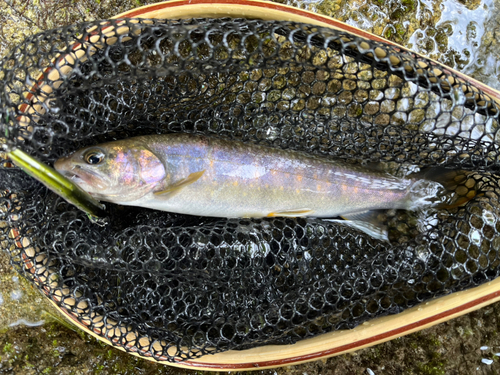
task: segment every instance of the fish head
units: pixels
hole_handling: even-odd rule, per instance
[[[133,201],[139,199],[162,184],[166,175],[164,165],[155,154],[145,147],[135,145],[125,142],[119,141],[101,145],[85,148],[57,160],[54,165],[56,170],[74,182],[84,190],[98,199],[116,203]]]

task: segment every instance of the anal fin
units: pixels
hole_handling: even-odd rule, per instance
[[[325,219],[325,220],[342,224],[361,231],[367,234],[376,239],[383,241],[389,242],[388,237],[388,230],[386,226],[378,219],[379,211],[364,211],[360,212],[342,215],[341,218],[345,220],[329,219]]]

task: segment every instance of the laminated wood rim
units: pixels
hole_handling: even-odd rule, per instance
[[[67,319],[81,329],[107,344],[142,358],[180,368],[213,371],[258,370],[299,364],[344,354],[385,342],[441,323],[479,309],[500,300],[500,277],[493,281],[481,286],[435,299],[421,304],[397,314],[374,319],[364,323],[351,330],[342,330],[324,334],[289,345],[267,345],[240,351],[232,350],[181,362],[166,362],[158,360],[149,355],[123,347],[90,330],[65,309],[61,309],[55,301],[51,300]]]

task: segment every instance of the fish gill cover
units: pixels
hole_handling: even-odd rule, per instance
[[[423,210],[417,213],[400,210],[380,212],[389,230],[389,243],[338,223],[311,218],[229,219],[195,217],[107,204],[108,225],[93,224],[85,214],[16,168],[3,155],[0,166],[0,239],[16,268],[83,325],[121,347],[141,355],[173,362],[232,349],[244,349],[266,344],[286,344],[334,330],[352,328],[372,318],[397,313],[428,299],[482,284],[500,275],[499,168],[499,110],[494,100],[453,73],[434,69],[431,61],[382,43],[367,41],[339,31],[296,23],[233,19],[196,19],[180,21],[152,20],[120,20],[86,23],[44,32],[26,40],[0,63],[0,127],[7,149],[19,148],[48,164],[78,148],[137,135],[179,132],[203,134],[319,154],[349,163],[381,163],[395,175],[434,166],[471,172],[451,186],[457,196],[466,197],[475,191],[473,200],[447,208]]]

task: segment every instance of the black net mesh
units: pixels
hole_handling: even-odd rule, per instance
[[[285,344],[333,330],[350,328],[375,317],[396,313],[428,299],[481,284],[499,275],[500,230],[498,196],[499,141],[497,104],[487,94],[423,58],[381,43],[369,42],[342,32],[297,23],[223,19],[201,19],[180,21],[148,20],[109,21],[83,24],[41,33],[16,48],[0,65],[0,129],[6,145],[19,148],[50,164],[70,151],[105,141],[138,135],[177,132],[198,133],[326,155],[350,163],[383,162],[394,175],[417,168],[439,166],[471,172],[453,187],[458,197],[477,192],[471,201],[453,208],[429,210],[420,215],[399,209],[381,213],[389,229],[389,243],[337,223],[314,218],[232,219],[204,218],[108,204],[108,225],[93,224],[86,215],[11,165],[5,155],[0,158],[0,239],[17,269],[41,288],[58,305],[91,330],[127,350],[160,360],[179,361],[225,350],[250,348],[264,344]]]

